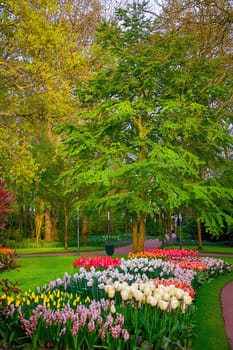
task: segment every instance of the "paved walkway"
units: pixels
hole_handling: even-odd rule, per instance
[[[233,281],[225,286],[222,290],[221,294],[222,312],[225,325],[226,331],[230,344],[231,350],[233,350]],[[155,239],[151,239],[145,241],[144,249],[155,249],[161,247],[161,241]],[[113,249],[115,254],[127,254],[132,251],[132,245],[117,248]],[[33,256],[60,255],[77,255],[77,252],[63,252],[65,253],[43,254],[33,254]],[[83,252],[79,253],[84,256],[87,255],[97,255],[106,254],[105,250],[101,251]],[[233,254],[212,254],[210,255],[215,257],[226,256],[233,257]],[[201,253],[200,252],[199,256],[209,256],[210,254]],[[20,257],[27,257],[24,255],[20,255]]]

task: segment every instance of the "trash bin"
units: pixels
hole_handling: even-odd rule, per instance
[[[106,253],[107,255],[112,256],[114,253],[114,244],[112,243],[108,243],[105,245]]]

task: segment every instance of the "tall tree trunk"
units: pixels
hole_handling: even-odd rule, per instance
[[[201,249],[202,247],[202,236],[201,227],[201,223],[199,218],[197,218],[197,225],[198,241],[198,249]]]
[[[39,247],[39,241],[41,238],[41,229],[43,224],[44,218],[44,201],[41,199],[37,208],[35,215],[35,222],[36,240],[36,247]]]
[[[138,227],[137,214],[134,212],[132,215],[132,247],[133,253],[137,253],[138,252],[137,248],[138,244]]]
[[[36,235],[36,247],[39,247],[39,241],[41,238],[41,229],[43,224],[44,214],[42,213],[38,213],[37,215],[36,213],[35,219]]]
[[[50,209],[46,209],[45,214],[45,241],[48,242],[52,241],[52,226],[51,217],[51,213]]]
[[[83,215],[82,220],[82,227],[81,231],[82,243],[83,246],[87,246],[87,236],[89,223],[88,218],[86,215]]]
[[[146,216],[145,213],[141,213],[140,216],[139,224],[138,241],[138,250],[139,252],[144,250],[145,236],[145,220]]]
[[[145,214],[143,213],[142,212],[139,219],[139,223],[138,220],[137,215],[135,211],[132,216],[132,247],[133,253],[136,253],[144,250],[145,234]]]

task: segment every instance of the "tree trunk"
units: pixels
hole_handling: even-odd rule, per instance
[[[48,209],[46,209],[45,214],[45,241],[48,242],[52,241],[52,228],[51,215],[51,211]]]
[[[87,246],[87,235],[89,223],[88,221],[88,217],[84,215],[82,218],[82,227],[81,231],[82,243],[83,246]]]
[[[141,213],[140,218],[139,224],[138,241],[138,250],[139,252],[144,250],[145,236],[145,220],[146,216],[145,213]]]
[[[138,244],[138,227],[137,214],[134,212],[132,215],[132,247],[133,253],[137,253],[139,251],[137,250]]]
[[[137,214],[134,212],[132,216],[132,247],[133,253],[136,253],[144,250],[145,234],[145,214],[143,213],[141,213],[139,220],[139,222],[138,223]]]
[[[199,218],[197,218],[197,225],[198,241],[198,249],[201,249],[202,247],[202,236],[201,227],[201,223]]]
[[[35,221],[36,239],[36,247],[39,247],[39,241],[41,238],[41,229],[43,224],[44,216],[44,203],[42,199],[41,199],[37,208],[35,216]]]
[[[39,247],[39,241],[41,237],[41,230],[43,222],[44,216],[44,214],[42,213],[38,213],[37,215],[36,213],[35,219],[36,235],[36,247]]]

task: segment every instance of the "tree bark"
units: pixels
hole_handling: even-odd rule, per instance
[[[197,218],[197,225],[198,241],[198,249],[201,249],[202,247],[202,236],[201,227],[201,223],[199,218]]]
[[[35,217],[35,221],[36,239],[36,247],[39,247],[39,241],[41,238],[41,229],[43,224],[45,212],[44,211],[44,202],[41,198],[39,201],[39,203],[36,212]]]
[[[36,247],[39,247],[39,241],[41,237],[41,230],[43,222],[44,216],[44,214],[43,213],[39,213],[37,214],[36,214],[35,218],[36,234]]]
[[[137,253],[142,251],[144,250],[145,236],[145,214],[143,213],[140,214],[139,222],[138,220],[136,212],[134,212],[132,216],[132,247],[133,253]]]
[[[83,215],[82,220],[82,227],[81,231],[82,243],[83,246],[87,246],[87,235],[89,223],[88,221],[88,217],[85,215]]]
[[[52,241],[52,228],[51,215],[51,211],[48,209],[46,209],[45,214],[45,241],[48,242]]]

